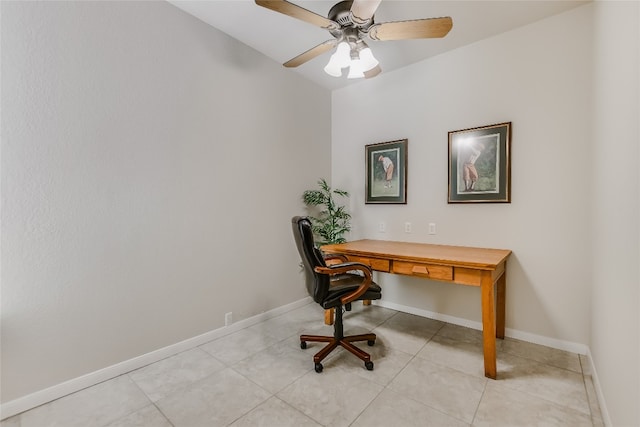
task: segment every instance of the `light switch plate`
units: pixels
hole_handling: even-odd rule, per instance
[[[433,235],[437,234],[436,233],[436,224],[434,223],[429,223],[428,226],[428,234]]]

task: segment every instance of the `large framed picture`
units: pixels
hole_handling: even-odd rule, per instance
[[[449,171],[448,188],[448,203],[511,203],[511,173],[510,156],[511,122],[448,132]]]
[[[407,151],[408,139],[365,145],[366,165],[366,176],[365,183],[366,193],[365,204],[407,204],[406,194],[407,184]]]

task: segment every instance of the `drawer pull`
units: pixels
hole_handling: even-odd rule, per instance
[[[453,268],[454,267],[436,264],[419,263],[400,261],[394,261],[392,265],[392,272],[398,274],[410,275],[423,278],[436,280],[453,281]]]
[[[417,274],[428,275],[430,274],[428,268],[425,266],[420,266],[416,265],[412,267],[412,273]]]

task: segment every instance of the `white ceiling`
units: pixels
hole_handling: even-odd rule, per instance
[[[383,73],[412,64],[430,57],[542,19],[578,6],[587,2],[578,0],[551,0],[543,1],[509,0],[495,1],[473,0],[464,1],[448,0],[441,1],[421,0],[383,0],[374,17],[376,22],[380,22],[449,16],[453,18],[453,28],[445,38],[398,41],[367,41],[382,68]],[[333,38],[328,31],[256,5],[253,0],[168,0],[172,4],[280,63],[283,63],[322,42]],[[362,80],[349,80],[345,77],[335,78],[324,73],[323,68],[329,60],[331,52],[327,52],[300,66],[285,71],[298,73],[324,87],[333,90]],[[329,10],[338,0],[291,0],[291,2],[326,17]]]

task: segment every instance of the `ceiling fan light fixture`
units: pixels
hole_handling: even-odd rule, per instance
[[[329,75],[333,77],[341,77],[342,75],[342,68],[337,66],[335,63],[336,61],[333,60],[334,54],[331,58],[328,64],[324,67],[324,71]]]
[[[360,59],[362,66],[363,72],[369,71],[379,65],[379,61],[374,57],[372,52],[370,48],[366,47],[359,52]]]
[[[363,67],[362,60],[360,59],[356,59],[351,61],[351,64],[347,78],[349,79],[360,78],[364,78],[364,71],[365,71]]]
[[[342,68],[349,67],[351,61],[349,44],[345,42],[340,42],[336,50],[331,56],[329,61],[325,67],[324,71],[331,76],[336,77],[342,77]]]
[[[350,57],[351,59],[349,71],[347,78],[350,79],[360,78],[364,78],[364,73],[363,64],[360,58],[360,53],[356,46],[353,46],[350,53]]]
[[[338,44],[335,54],[336,65],[341,68],[345,68],[349,66],[351,61],[350,50],[351,52],[350,45],[345,41],[343,41]]]

